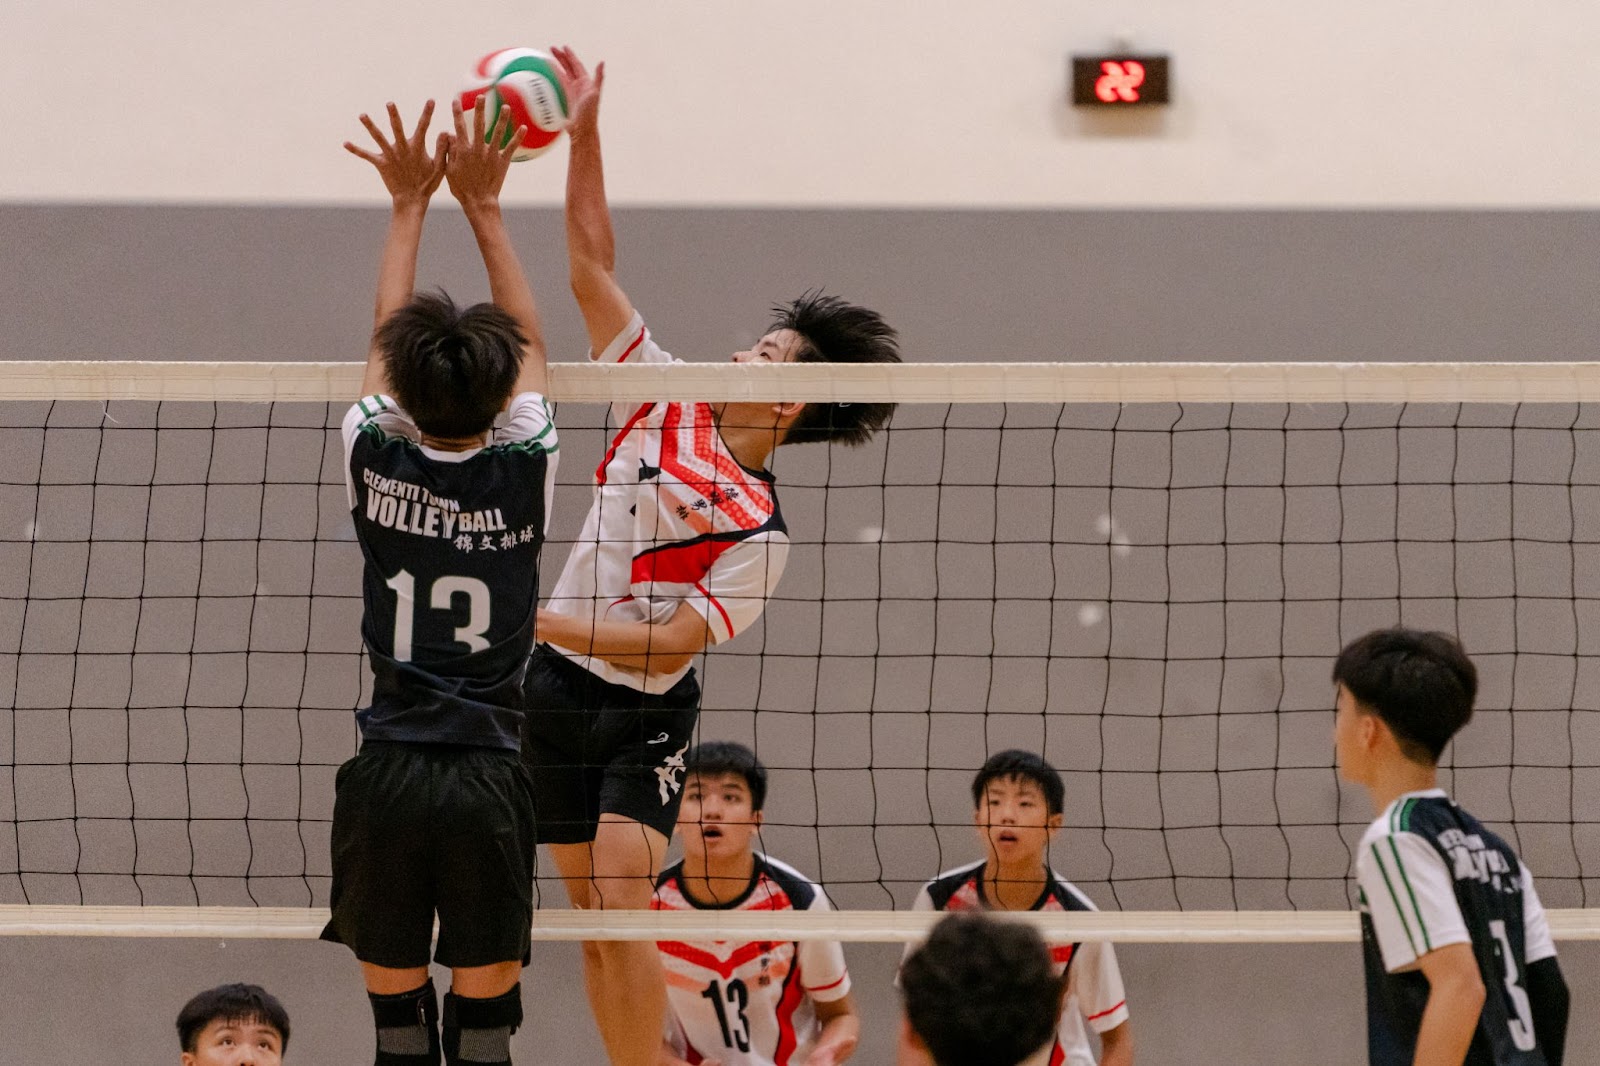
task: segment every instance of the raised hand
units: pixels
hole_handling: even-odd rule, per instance
[[[605,64],[601,62],[591,74],[570,47],[558,46],[552,49],[552,54],[561,69],[564,87],[568,97],[569,120],[567,130],[569,136],[581,136],[591,132],[597,127],[600,98],[605,76]]]
[[[394,139],[387,139],[367,113],[359,118],[378,148],[376,155],[349,142],[343,144],[346,150],[372,164],[377,170],[396,205],[425,204],[439,185],[445,174],[451,139],[448,133],[439,134],[434,154],[430,156],[427,149],[427,132],[434,108],[434,102],[430,100],[425,104],[414,132],[407,136],[395,103],[386,104]]]
[[[526,127],[519,127],[504,146],[510,119],[510,108],[501,108],[492,132],[485,135],[486,94],[479,96],[474,107],[472,129],[468,131],[464,111],[458,98],[453,104],[455,131],[445,170],[451,192],[467,212],[496,203],[508,169],[527,132]]]

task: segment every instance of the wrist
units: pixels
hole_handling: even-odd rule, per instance
[[[392,208],[393,216],[397,218],[421,218],[425,213],[428,206],[428,197],[419,195],[407,194],[393,197]]]
[[[488,197],[476,197],[461,201],[463,211],[472,225],[476,226],[482,223],[495,223],[501,221],[501,208],[497,195]]]

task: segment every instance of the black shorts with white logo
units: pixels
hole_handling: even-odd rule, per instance
[[[361,961],[395,969],[422,967],[429,962],[435,912],[440,923],[435,961],[446,967],[471,967],[520,960],[526,965],[529,956],[534,858],[532,793],[527,773],[514,751],[470,746],[370,741],[338,770],[332,830],[331,918],[321,939],[347,944]]]
[[[537,842],[549,844],[583,843],[594,840],[601,813],[622,815],[671,837],[681,799],[684,760],[698,716],[700,690],[693,669],[666,693],[656,695],[606,681],[544,644],[535,648],[526,677],[522,756],[534,787]]]

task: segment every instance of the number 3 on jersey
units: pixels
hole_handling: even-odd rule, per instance
[[[1511,1013],[1507,1023],[1514,1045],[1518,1050],[1528,1051],[1533,1050],[1537,1043],[1529,998],[1522,984],[1519,964],[1514,956],[1504,920],[1491,920],[1489,925],[1494,941],[1494,953],[1502,962],[1505,970],[1504,985]]]
[[[459,576],[442,576],[434,582],[429,599],[432,609],[452,611],[455,594],[464,594],[468,600],[468,623],[455,629],[454,639],[465,644],[473,652],[486,650],[491,646],[485,636],[490,626],[491,614],[490,591],[482,580]],[[408,571],[402,570],[385,583],[396,592],[395,626],[393,640],[393,656],[395,660],[404,662],[412,659],[415,603],[415,578]]]

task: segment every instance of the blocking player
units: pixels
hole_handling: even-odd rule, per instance
[[[899,1066],[1044,1066],[1061,1061],[1054,1037],[1065,987],[1049,949],[1037,932],[1026,925],[1000,920],[980,912],[953,913],[940,920],[925,942],[908,953],[899,978],[904,1007],[898,1052]]]
[[[725,1066],[836,1066],[850,1057],[858,1043],[859,1019],[850,995],[850,981],[841,946],[836,941],[752,942],[716,941],[661,941],[657,945],[666,976],[670,1014],[665,1066],[713,1062]],[[767,789],[767,771],[749,748],[732,742],[704,742],[688,751],[677,829],[685,858],[662,872],[651,907],[660,910],[829,910],[828,901],[820,887],[786,864],[755,850]]]
[[[529,951],[533,857],[531,785],[519,758],[523,677],[534,633],[539,557],[554,478],[556,435],[545,399],[545,351],[533,296],[500,218],[499,193],[521,130],[504,149],[487,145],[481,101],[469,131],[457,105],[454,135],[441,135],[433,155],[427,151],[431,103],[410,135],[390,104],[391,138],[362,115],[377,150],[345,146],[377,169],[394,201],[379,279],[375,331],[360,399],[343,420],[348,486],[356,532],[365,559],[363,637],[374,675],[372,704],[357,713],[361,751],[338,770],[332,832],[332,916],[322,936],[349,946],[362,963],[376,1028],[378,1066],[450,1063],[510,1063],[510,1037],[522,1020],[518,980]],[[445,294],[413,294],[417,251],[428,200],[445,179],[475,233],[494,302],[459,309]],[[428,971],[435,914],[440,925],[434,960],[453,971],[441,1014]],[[501,144],[508,118],[503,110],[492,143]]]
[[[259,986],[235,983],[219,986],[194,995],[181,1009],[176,1024],[180,1045],[182,1066],[280,1066],[288,1045],[290,1029],[288,1014],[279,1000]]]
[[[1365,787],[1379,815],[1362,837],[1355,862],[1360,887],[1368,1009],[1369,1061],[1375,1065],[1559,1066],[1563,1058],[1569,998],[1544,911],[1527,868],[1504,841],[1455,804],[1437,784],[1437,763],[1443,749],[1471,717],[1477,688],[1476,668],[1455,639],[1445,634],[1396,628],[1374,631],[1344,647],[1336,661],[1336,756],[1342,778]]]
[[[528,670],[525,758],[534,775],[540,843],[549,844],[575,907],[647,909],[677,814],[684,760],[701,699],[691,662],[706,646],[726,641],[757,621],[784,568],[789,541],[767,461],[777,445],[814,441],[863,442],[890,417],[892,404],[734,403],[657,403],[613,407],[620,427],[597,471],[594,503],[538,624],[540,645]],[[597,123],[604,66],[591,76],[570,49],[556,49],[572,106],[566,215],[571,281],[596,358],[609,363],[669,362],[618,283]],[[585,944],[586,987],[607,1052],[617,1066],[651,1066],[659,1048],[666,997],[660,965],[649,943],[604,942]],[[897,362],[895,331],[875,312],[826,295],[808,294],[779,309],[776,321],[755,345],[732,356],[736,362]]]
[[[973,779],[974,821],[987,853],[986,859],[943,873],[923,887],[913,907],[920,910],[1089,911],[1097,909],[1087,896],[1048,865],[1048,848],[1063,821],[1064,787],[1060,774],[1041,755],[1019,750],[1005,750],[989,757]],[[1133,1041],[1129,1013],[1114,949],[1110,943],[1093,941],[1051,948],[1057,972],[1065,975],[1066,999],[1060,1015],[1057,1042],[1049,1061],[1052,1065],[1095,1066],[1086,1026],[1100,1035],[1103,1066],[1129,1066],[1133,1061]]]

